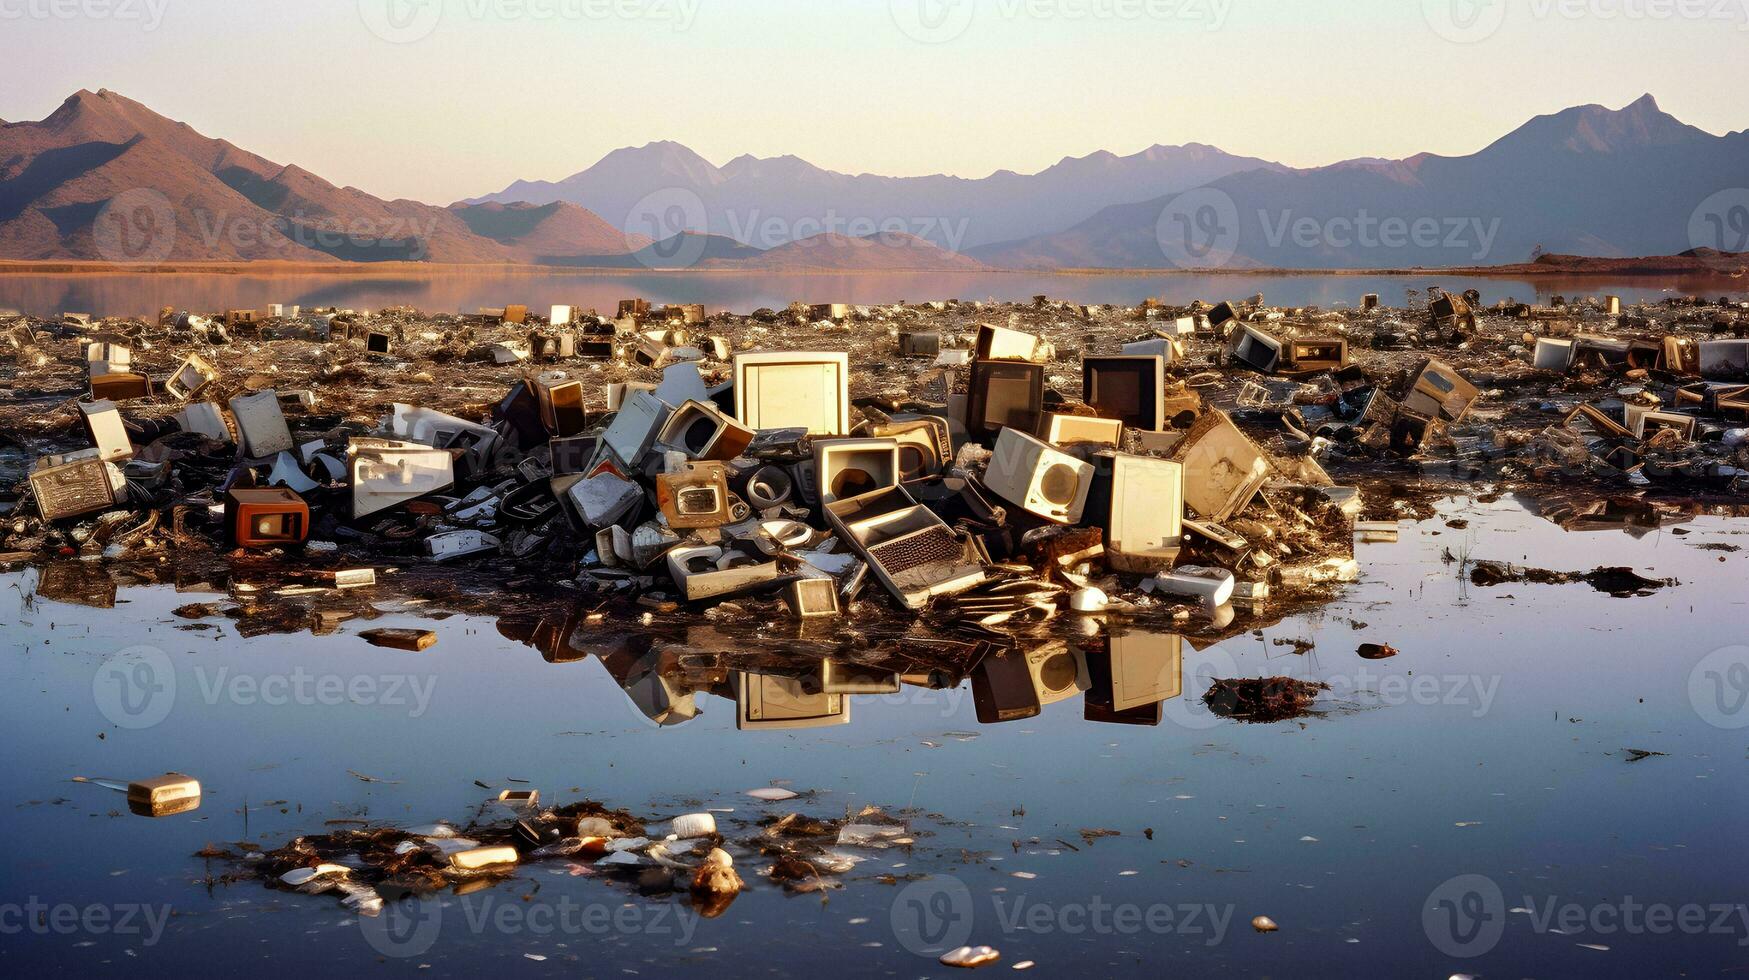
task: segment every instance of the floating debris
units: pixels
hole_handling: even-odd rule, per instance
[[[1328,684],[1294,679],[1289,677],[1216,679],[1202,698],[1211,711],[1219,716],[1257,723],[1267,723],[1303,717],[1311,714],[1318,695],[1331,689]]]
[[[964,946],[949,951],[940,957],[940,962],[945,965],[958,968],[975,969],[998,962],[1000,958],[999,952],[990,946]]]

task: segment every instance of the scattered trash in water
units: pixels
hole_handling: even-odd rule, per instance
[[[1294,679],[1289,677],[1216,679],[1202,698],[1211,711],[1219,716],[1257,723],[1267,723],[1303,717],[1310,715],[1318,694],[1331,689],[1328,684]]]
[[[1627,748],[1623,750],[1627,756],[1627,761],[1631,763],[1654,757],[1667,757],[1668,753],[1657,751],[1631,748]]]
[[[1485,561],[1476,563],[1470,574],[1470,583],[1482,587],[1489,587],[1507,583],[1522,582],[1537,584],[1571,584],[1581,582],[1589,584],[1598,591],[1617,597],[1644,597],[1652,594],[1655,590],[1678,585],[1676,579],[1653,579],[1642,576],[1631,569],[1620,567],[1596,569],[1590,572],[1558,572],[1541,569],[1520,567],[1498,562]]]
[[[979,968],[998,962],[1001,956],[994,948],[987,946],[967,946],[960,947],[943,954],[939,959],[942,964],[952,967],[971,969]]]

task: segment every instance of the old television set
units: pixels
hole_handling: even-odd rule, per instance
[[[1056,523],[1073,524],[1081,519],[1094,476],[1093,466],[1012,427],[1001,432],[984,476],[984,484],[997,495],[1039,517]]]
[[[282,488],[236,488],[228,492],[226,502],[226,527],[229,545],[234,548],[262,548],[301,543],[308,535],[309,509],[303,499],[290,489]]]
[[[1046,413],[1039,435],[1043,441],[1060,446],[1087,444],[1107,446],[1115,448],[1121,445],[1124,428],[1122,420],[1055,413]]]
[[[626,398],[602,436],[602,443],[618,462],[629,468],[637,468],[650,449],[671,413],[670,407],[653,393],[646,390],[639,390]]]
[[[98,375],[92,375],[89,381],[89,390],[93,400],[107,400],[118,401],[149,397],[152,393],[152,386],[149,378],[144,374],[125,372],[115,372]]]
[[[888,438],[817,440],[813,442],[815,472],[820,500],[826,504],[842,498],[858,496],[898,484],[902,475],[899,442]]]
[[[1142,355],[1088,357],[1083,359],[1083,399],[1102,417],[1121,420],[1127,426],[1158,432],[1165,427],[1164,394],[1166,359],[1160,356]]]
[[[1063,701],[1079,695],[1088,689],[1090,681],[1084,657],[1063,641],[1051,641],[1024,652],[1026,663],[1041,707]]]
[[[213,366],[198,354],[189,354],[175,372],[164,384],[165,391],[176,399],[186,401],[219,376]]]
[[[973,439],[985,439],[1009,427],[1024,432],[1035,432],[1043,412],[1045,369],[1043,365],[1017,361],[979,360],[972,363],[966,401],[965,422],[968,433]]]
[[[677,408],[663,427],[658,438],[659,443],[681,450],[694,460],[733,460],[751,445],[755,433],[708,402],[688,400]]]
[[[985,655],[971,674],[971,686],[977,720],[981,724],[996,724],[1036,717],[1042,710],[1038,688],[1033,679],[1033,671],[1024,653],[1017,650],[998,650]]]
[[[816,353],[792,352],[737,354],[733,361],[736,416],[749,429],[805,428],[811,435],[841,436],[849,433],[848,355],[844,353]]]
[[[902,687],[899,673],[840,660],[826,659],[821,662],[820,682],[824,693],[838,695],[881,695],[898,693]]]
[[[840,612],[837,581],[831,578],[799,578],[789,584],[785,594],[785,601],[794,616],[803,620],[835,618]]]
[[[1240,324],[1232,337],[1228,347],[1229,359],[1264,373],[1272,373],[1280,367],[1284,358],[1283,344],[1279,339],[1246,324]]]
[[[934,416],[893,415],[891,423],[871,427],[870,436],[893,439],[898,445],[900,457],[899,463],[902,481],[913,481],[939,473],[953,458],[951,431],[947,419]]]
[[[1109,472],[1109,483],[1103,483],[1102,510],[1092,516],[1105,527],[1106,561],[1114,571],[1149,575],[1173,564],[1183,547],[1184,467],[1181,463],[1150,457],[1113,453],[1100,456],[1099,464]]]
[[[901,333],[899,337],[899,349],[902,357],[937,357],[941,350],[941,335],[937,333]]]
[[[1436,360],[1429,360],[1416,378],[1402,404],[1403,408],[1422,417],[1455,423],[1461,421],[1480,394],[1480,390],[1447,365]]]
[[[1289,340],[1287,360],[1294,371],[1307,373],[1339,370],[1348,365],[1348,348],[1346,339],[1338,337],[1314,337]]]
[[[659,475],[656,479],[656,502],[669,526],[678,530],[721,527],[732,520],[726,469],[723,463],[714,461],[688,462],[677,471]]]
[[[533,386],[543,424],[550,435],[557,437],[575,436],[587,428],[587,413],[584,406],[584,391],[581,383],[575,381],[552,383],[536,381]]]
[[[847,724],[850,717],[850,699],[843,694],[826,693],[818,676],[809,679],[736,671],[731,680],[736,702],[736,726],[738,730],[791,730]]]
[[[1183,638],[1175,634],[1132,628],[1114,631],[1109,637],[1104,652],[1088,653],[1086,661],[1090,683],[1086,699],[1119,713],[1127,712],[1176,698],[1183,694]]]
[[[1041,342],[1039,337],[1015,330],[987,324],[980,325],[975,344],[975,360],[1014,360],[1029,361],[1035,359]]]

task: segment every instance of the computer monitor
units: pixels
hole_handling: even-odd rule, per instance
[[[1157,355],[1126,355],[1083,358],[1083,398],[1101,417],[1121,420],[1125,425],[1149,431],[1158,431],[1164,428],[1166,419],[1164,410],[1165,358]]]
[[[849,434],[848,355],[844,353],[785,353],[737,354],[734,359],[734,385],[736,416],[750,429],[806,428],[811,436]]]
[[[1044,365],[1015,361],[973,361],[968,389],[965,420],[968,433],[974,438],[987,438],[1007,427],[1028,433],[1036,431],[1043,411]]]
[[[822,678],[816,677],[808,681],[800,678],[736,671],[732,679],[737,709],[736,724],[737,730],[789,730],[846,724],[849,720],[851,702],[845,695],[824,693]]]
[[[1041,713],[1042,707],[1032,670],[1024,653],[1020,651],[1006,650],[989,653],[974,670],[971,677],[976,717],[980,724],[994,724],[1035,717]]]
[[[1126,712],[1180,697],[1183,692],[1183,638],[1175,634],[1140,628],[1113,630],[1104,652],[1090,651],[1086,659],[1089,682],[1087,699],[1116,712]]]

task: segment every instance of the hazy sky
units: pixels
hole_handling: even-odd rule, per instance
[[[379,195],[444,203],[497,190],[517,178],[558,179],[587,167],[613,148],[673,138],[719,164],[741,154],[798,156],[849,173],[985,175],[998,168],[1035,172],[1066,156],[1196,141],[1304,167],[1357,156],[1471,153],[1532,116],[1591,101],[1617,108],[1650,91],[1677,117],[1717,134],[1749,126],[1749,88],[1736,81],[1749,48],[1748,0],[917,0],[0,0],[0,119],[40,119],[78,88],[109,88],[253,151]]]

